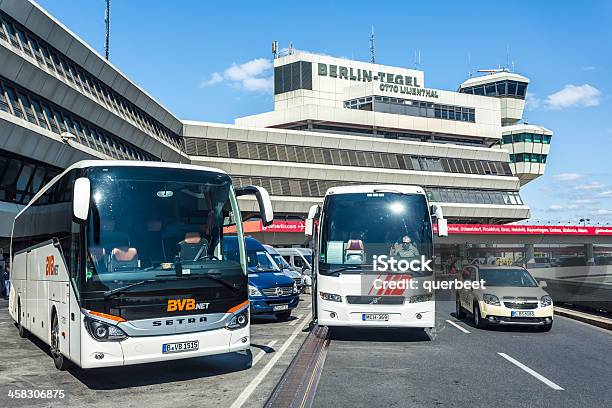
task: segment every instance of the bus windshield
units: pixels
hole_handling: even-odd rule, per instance
[[[327,197],[324,204],[320,247],[319,273],[328,274],[341,269],[344,273],[354,270],[363,273],[371,271],[374,257],[385,255],[399,260],[404,259],[409,260],[424,257],[430,260],[432,256],[432,238],[431,220],[425,196],[420,194],[405,194],[383,192],[379,193],[356,193],[332,195]]]
[[[91,182],[92,197],[87,227],[87,263],[82,291],[108,291],[136,281],[174,281],[168,277],[179,277],[188,275],[193,285],[198,285],[196,278],[204,274],[202,282],[206,282],[213,278],[222,279],[244,275],[247,270],[240,265],[246,261],[237,257],[231,260],[223,256],[222,239],[224,220],[228,223],[235,223],[232,218],[240,215],[229,175],[220,173],[186,169],[124,166],[126,167],[95,167],[88,170],[88,177]]]

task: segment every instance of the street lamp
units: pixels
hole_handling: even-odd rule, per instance
[[[590,219],[588,218],[582,218],[578,221],[583,223],[583,226],[586,226],[586,222],[590,222]]]

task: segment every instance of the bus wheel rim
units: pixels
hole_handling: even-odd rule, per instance
[[[51,335],[51,351],[52,353],[56,358],[59,354],[58,348],[59,342],[59,327],[57,319],[57,316],[55,316],[53,322],[52,330]]]

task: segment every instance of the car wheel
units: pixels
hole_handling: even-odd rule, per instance
[[[69,364],[68,360],[61,354],[59,347],[60,337],[59,330],[59,326],[57,314],[54,310],[52,317],[51,334],[51,355],[54,361],[55,367],[59,370],[64,370],[68,368]]]
[[[481,318],[480,311],[478,304],[474,304],[473,313],[474,324],[476,327],[481,329],[486,328],[487,325],[485,320]]]
[[[27,338],[29,337],[29,333],[25,328],[22,323],[22,311],[21,307],[20,300],[18,300],[18,332],[20,337],[23,338]]]
[[[465,317],[465,313],[461,305],[461,304],[458,293],[456,296],[456,318],[461,319],[462,319]]]
[[[278,320],[282,321],[286,321],[290,318],[291,314],[291,313],[290,309],[289,311],[279,312],[281,313],[276,313],[276,316]]]

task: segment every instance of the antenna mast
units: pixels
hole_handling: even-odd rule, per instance
[[[371,63],[375,63],[375,41],[374,28],[372,24],[372,27],[370,39],[370,49],[371,59]]]
[[[110,0],[106,0],[105,24],[105,53],[106,59],[108,62],[109,58],[109,47],[110,25]]]

